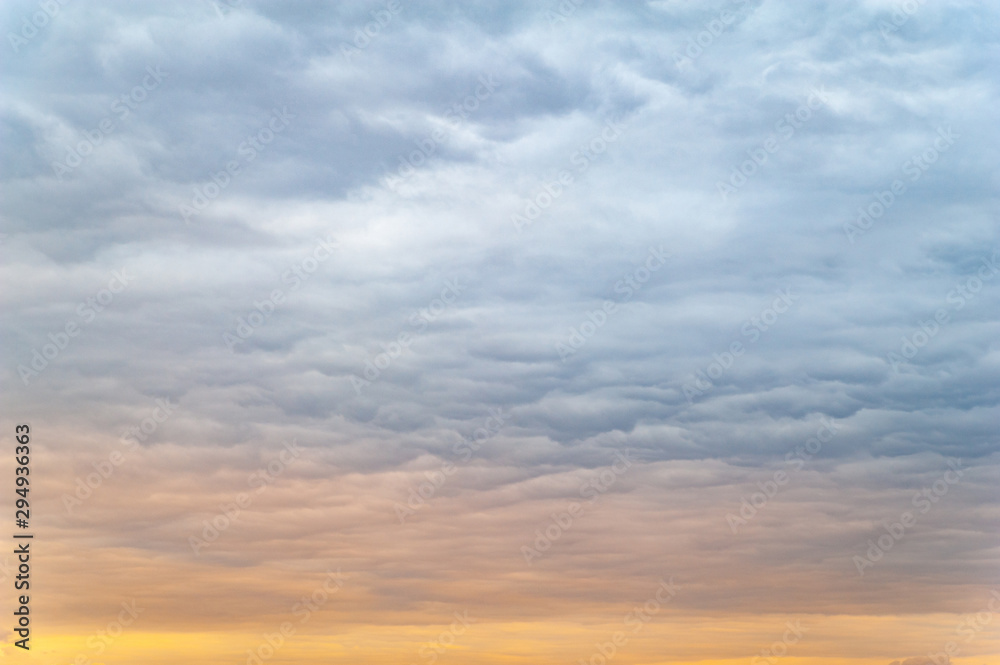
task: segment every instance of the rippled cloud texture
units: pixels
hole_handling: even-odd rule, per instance
[[[2,80],[3,431],[10,444],[16,422],[32,423],[37,540],[33,651],[16,650],[8,623],[4,656],[39,663],[644,664],[703,663],[907,665],[1000,663],[997,513],[1000,265],[997,195],[1000,11],[992,3],[719,1],[485,3],[208,1],[178,3],[4,2]]]

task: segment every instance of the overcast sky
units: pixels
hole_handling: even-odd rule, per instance
[[[621,663],[662,662],[665,642],[676,644],[670,663],[752,658],[797,618],[816,627],[794,648],[803,661],[920,665],[953,638],[960,615],[984,609],[997,578],[1000,251],[997,123],[1000,15],[990,3],[713,1],[506,3],[314,2],[57,3],[3,2],[1,132],[4,431],[29,421],[36,431],[39,518],[48,535],[52,583],[36,602],[72,658],[130,596],[146,598],[143,635],[201,632],[227,636],[209,660],[240,657],[331,569],[353,576],[282,657],[307,664],[335,633],[343,662],[426,662],[417,650],[466,608],[479,620],[460,641],[466,662],[576,662],[670,575],[683,588],[643,634],[622,648]],[[190,539],[244,490],[254,499],[235,523],[201,550]],[[996,632],[962,644],[954,663],[1000,663]],[[585,507],[543,552],[535,540],[573,501]],[[877,561],[867,552],[908,510],[915,521]],[[144,643],[121,640],[106,662],[155,662]],[[252,478],[294,440],[294,457],[257,492]],[[125,459],[88,494],[78,486],[116,451]],[[777,491],[755,510],[740,505],[774,481]],[[428,475],[445,480],[422,502],[412,498]],[[873,616],[886,623],[884,636],[864,634]],[[110,561],[124,572],[105,580]]]

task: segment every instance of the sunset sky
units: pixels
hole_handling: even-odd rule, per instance
[[[3,491],[13,527],[14,425],[32,426],[31,651],[14,647],[14,544],[0,558],[5,662],[47,665],[668,665],[1000,665],[1000,379],[1000,130],[1000,5],[974,2],[718,0],[495,2],[189,0],[175,3],[11,1],[0,4],[0,183]]]

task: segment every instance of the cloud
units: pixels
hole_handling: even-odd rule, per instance
[[[217,568],[222,597],[250,603],[241,573],[274,566],[277,548],[300,562],[340,562],[361,575],[345,594],[367,620],[418,621],[423,611],[468,599],[466,579],[478,579],[504,601],[479,611],[501,622],[538,616],[613,615],[667,568],[694,590],[675,599],[690,614],[757,613],[769,585],[788,590],[767,603],[770,612],[860,615],[967,612],[996,559],[990,474],[997,472],[997,248],[992,157],[996,10],[986,6],[925,4],[889,32],[894,3],[864,2],[792,8],[771,2],[652,2],[631,8],[605,3],[409,4],[207,2],[151,8],[110,0],[85,7],[69,3],[0,63],[6,93],[0,103],[2,230],[4,423],[27,417],[45,428],[53,467],[47,503],[66,542],[105,550],[127,562],[153,556],[203,584]],[[186,537],[247,485],[246,477],[292,437],[307,451],[202,559],[192,560]],[[528,573],[518,548],[625,449],[636,463]],[[960,459],[968,473],[863,580],[851,560],[947,469],[948,459]],[[74,515],[61,502],[161,399],[179,406]],[[392,511],[499,407],[510,419],[404,526]],[[841,429],[737,535],[725,521],[815,433],[822,417]],[[89,318],[79,310],[125,265],[135,281]],[[38,3],[11,2],[0,13],[4,34],[20,34]],[[261,584],[258,620],[284,592]],[[645,268],[652,248],[671,256],[656,272]],[[166,618],[184,601],[162,589]],[[316,243],[334,241],[329,259],[316,260]],[[69,322],[80,333],[57,349]]]

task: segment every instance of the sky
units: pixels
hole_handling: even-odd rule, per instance
[[[198,0],[156,3],[9,0],[0,7],[0,248],[2,279],[2,439],[13,447],[16,425],[31,426],[31,651],[7,622],[0,654],[21,663],[491,665],[517,664],[1000,665],[1000,562],[997,425],[1000,420],[1000,231],[997,224],[1000,6],[982,2],[710,0],[519,2]],[[16,555],[0,556],[5,616],[15,610]],[[13,491],[14,454],[0,464]]]

